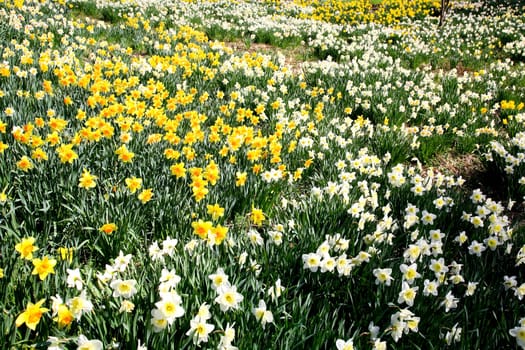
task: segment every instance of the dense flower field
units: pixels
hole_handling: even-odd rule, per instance
[[[0,330],[0,346],[7,349],[176,349],[185,348],[252,349],[468,349],[525,348],[525,230],[523,224],[525,170],[525,7],[520,3],[455,3],[442,27],[437,27],[440,1],[360,0],[336,1],[0,0]]]

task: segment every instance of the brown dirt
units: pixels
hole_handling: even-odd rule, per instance
[[[445,173],[447,173],[456,177],[460,176],[468,181],[472,180],[482,173],[485,169],[479,158],[475,155],[471,154],[467,154],[457,155],[448,153],[443,155],[437,155],[435,159],[436,164],[436,168]]]

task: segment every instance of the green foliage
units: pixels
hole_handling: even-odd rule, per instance
[[[329,349],[348,339],[360,350],[384,343],[391,349],[515,348],[514,330],[522,329],[525,234],[523,224],[525,119],[523,111],[525,79],[519,44],[524,23],[519,7],[484,4],[482,8],[457,8],[437,30],[437,18],[416,16],[394,24],[366,23],[346,26],[311,19],[312,9],[294,4],[252,1],[180,2],[29,1],[24,4],[1,2],[0,9],[7,19],[0,23],[0,233],[0,343],[11,348],[45,348],[57,341],[64,349],[102,343],[104,348],[151,349],[225,348],[254,349]],[[482,160],[487,180],[448,175],[438,159],[469,154]],[[250,52],[236,51],[220,41],[242,42]],[[41,299],[43,311],[35,313],[34,307]],[[459,168],[459,175],[477,173]]]

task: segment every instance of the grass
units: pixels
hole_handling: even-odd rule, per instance
[[[74,348],[78,347],[144,349],[230,348],[331,349],[352,343],[358,349],[516,348],[523,345],[516,335],[523,331],[523,261],[525,240],[523,225],[523,98],[524,78],[520,53],[506,44],[519,43],[523,17],[515,6],[486,4],[481,8],[456,8],[438,30],[429,1],[412,2],[409,8],[396,1],[318,3],[311,9],[300,3],[248,2],[91,2],[28,1],[24,3],[2,2],[0,7],[10,18],[0,26],[0,155],[0,275],[1,343],[14,348]]]

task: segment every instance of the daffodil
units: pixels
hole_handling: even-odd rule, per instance
[[[32,262],[34,266],[32,273],[34,275],[38,274],[40,280],[44,280],[49,274],[53,274],[55,273],[54,268],[57,262],[54,258],[49,259],[49,257],[45,255],[43,259],[36,258],[32,260]]]
[[[138,198],[142,203],[143,204],[144,204],[150,201],[154,195],[154,194],[151,188],[143,190],[140,194],[139,192]]]
[[[88,340],[86,336],[82,335],[81,334],[78,338],[77,346],[78,344],[77,350],[102,350],[103,348],[103,343],[99,340],[94,339],[92,340]]]
[[[211,215],[212,216],[212,220],[216,220],[224,215],[224,208],[220,207],[220,205],[216,203],[217,204],[211,205],[207,205],[207,213]]]
[[[38,247],[34,245],[35,241],[35,237],[26,237],[28,238],[23,238],[21,242],[16,244],[15,246],[15,250],[20,253],[20,257],[27,260],[32,260],[33,258],[33,253],[37,251]]]
[[[141,189],[142,185],[142,178],[132,177],[130,178],[126,178],[125,181],[126,185],[128,189],[132,194]]]
[[[115,223],[106,223],[99,228],[100,231],[108,235],[110,235],[119,228],[117,226]]]
[[[207,342],[209,334],[214,330],[215,326],[206,322],[206,321],[197,316],[190,321],[190,328],[186,334],[193,337],[194,344],[198,345],[202,342]]]
[[[83,188],[88,190],[93,188],[96,187],[96,181],[98,177],[91,174],[88,170],[84,169],[82,174],[79,180],[79,184],[78,187]]]
[[[272,312],[268,310],[266,304],[263,300],[259,300],[259,302],[258,306],[253,309],[253,312],[256,318],[261,323],[264,330],[266,324],[268,323],[272,323],[274,322],[274,318]]]
[[[126,280],[116,279],[111,282],[110,286],[113,290],[113,297],[116,297],[131,298],[137,291],[136,287],[137,281],[133,279]]]
[[[68,274],[66,282],[69,288],[75,288],[80,291],[83,289],[83,285],[84,281],[83,280],[79,269],[78,268],[76,269],[67,269],[67,274]]]
[[[215,302],[220,306],[221,311],[225,312],[231,309],[238,309],[240,304],[244,298],[241,294],[237,292],[236,286],[225,286],[218,289],[219,295],[215,298]]]
[[[212,288],[216,290],[218,290],[226,286],[230,286],[228,279],[229,279],[228,275],[224,272],[223,268],[218,268],[216,272],[215,273],[208,276],[208,277],[212,282]]]
[[[204,221],[200,219],[197,221],[192,223],[192,227],[194,231],[194,234],[198,235],[201,239],[206,239],[208,235],[211,231],[213,229],[213,225],[211,221]]]
[[[265,220],[265,216],[262,210],[257,208],[252,208],[252,210],[250,214],[250,218],[253,223],[258,226],[262,225],[263,221]]]
[[[377,268],[373,270],[373,273],[376,278],[375,283],[378,284],[385,284],[386,286],[390,286],[393,279],[392,275],[391,277],[392,269],[390,268]]]
[[[31,159],[26,156],[23,156],[16,164],[17,168],[25,172],[26,172],[33,168],[34,166],[34,165],[31,160]]]
[[[337,350],[354,350],[353,341],[353,339],[346,340],[346,341],[342,339],[337,339],[336,342],[336,346]]]
[[[71,324],[74,319],[74,318],[73,314],[66,305],[62,304],[60,304],[57,309],[57,315],[53,320],[59,324],[57,325],[61,328],[67,327]]]
[[[186,175],[186,171],[185,166],[183,162],[182,162],[175,164],[170,167],[171,174],[177,178],[184,178]]]
[[[29,302],[27,305],[26,310],[19,315],[16,320],[16,326],[19,327],[25,324],[30,329],[34,331],[44,313],[49,312],[49,309],[41,307],[45,300],[46,299],[42,299],[35,304]]]
[[[171,325],[176,318],[180,318],[184,315],[185,311],[182,305],[182,300],[178,294],[174,292],[164,294],[160,301],[158,301],[155,305],[162,315],[163,318]]]

